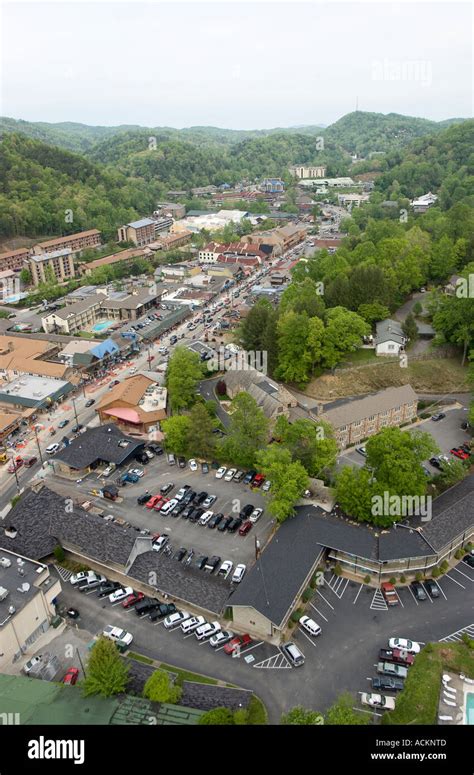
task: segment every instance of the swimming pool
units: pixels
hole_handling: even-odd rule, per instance
[[[107,321],[102,321],[94,325],[91,330],[96,333],[104,330],[108,328],[114,324],[114,321],[110,320],[105,320]]]
[[[466,696],[466,721],[467,725],[474,725],[474,693],[468,693]]]

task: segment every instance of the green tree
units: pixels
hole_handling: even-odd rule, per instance
[[[342,693],[339,697],[337,701],[325,712],[325,724],[338,726],[345,725],[367,725],[370,721],[370,716],[353,710],[355,701],[353,697],[350,693]]]
[[[360,521],[373,521],[372,510],[372,500],[373,490],[371,474],[366,467],[360,468],[354,468],[351,466],[344,466],[339,473],[336,480],[336,499],[343,512],[355,518]]]
[[[168,389],[169,397],[172,410],[178,412],[191,407],[195,403],[198,385],[203,376],[203,368],[198,354],[183,347],[177,347],[174,351],[169,362],[166,377],[166,385]]]
[[[336,307],[327,311],[326,316],[326,327],[324,332],[322,354],[324,364],[329,368],[334,368],[346,353],[356,350],[361,344],[362,337],[370,333],[370,326],[357,314],[341,307]]]
[[[25,286],[30,286],[32,283],[32,277],[30,271],[26,268],[25,268],[20,271],[20,280],[22,285]]]
[[[255,462],[255,457],[258,450],[265,446],[268,440],[269,430],[269,423],[263,412],[258,406],[253,397],[246,393],[241,392],[233,398],[231,406],[231,415],[226,437],[222,441],[220,450],[223,458],[241,467],[251,467]]]
[[[155,670],[147,680],[143,689],[143,696],[148,699],[154,702],[177,704],[182,694],[182,689],[178,686],[173,685],[170,674],[163,670]]]
[[[294,507],[301,497],[308,484],[308,476],[305,469],[299,461],[292,462],[291,451],[273,444],[265,450],[260,451],[256,456],[257,463],[264,476],[272,481],[272,486],[269,495],[269,502],[268,509],[278,522],[282,522],[295,514]]]
[[[108,638],[100,637],[91,649],[87,667],[87,673],[82,685],[84,696],[97,694],[107,697],[124,692],[127,685],[129,669],[121,657],[114,643]]]
[[[282,443],[290,452],[293,460],[298,460],[304,467],[311,478],[319,476],[323,470],[332,467],[335,463],[338,449],[332,428],[329,424],[321,421],[317,423],[304,419],[296,420],[290,424],[285,416],[280,416],[275,424],[274,431],[274,436],[280,439]]]
[[[220,707],[206,712],[199,718],[198,725],[234,725],[234,716],[232,710],[225,707]]]
[[[324,722],[324,718],[320,713],[306,709],[301,706],[296,706],[287,713],[281,715],[281,725],[320,725]]]
[[[409,313],[402,324],[402,328],[403,332],[410,342],[414,342],[418,337],[418,328],[414,317],[412,313]]]
[[[215,423],[209,414],[205,405],[198,403],[191,409],[189,416],[189,427],[187,433],[187,447],[190,453],[199,458],[211,459],[214,455],[216,446],[215,435],[213,431]]]
[[[459,460],[452,459],[444,463],[439,478],[445,486],[452,486],[465,478],[468,472],[466,464]]]
[[[178,455],[187,455],[189,449],[190,437],[190,433],[192,426],[192,422],[189,415],[176,415],[166,419],[161,423],[163,431],[165,435],[165,445],[168,450],[173,452]]]
[[[357,311],[359,316],[371,326],[376,322],[383,320],[389,317],[390,312],[388,307],[378,302],[360,304]]]
[[[279,308],[280,314],[284,314],[289,311],[300,313],[305,312],[309,318],[316,317],[323,317],[325,306],[321,292],[322,289],[315,284],[317,283],[308,276],[301,282],[292,282],[284,292],[281,297]]]
[[[318,317],[309,318],[306,312],[298,313],[290,311],[280,317],[277,324],[278,340],[278,366],[276,372],[277,377],[287,382],[303,383],[307,381],[314,366],[321,359],[322,345],[324,334],[324,325]]]

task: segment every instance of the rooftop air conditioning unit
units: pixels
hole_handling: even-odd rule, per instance
[[[9,592],[6,588],[0,586],[0,601],[2,601],[8,596]]]
[[[7,568],[11,566],[11,561],[9,558],[5,557],[1,557],[0,560],[0,566],[4,568]]]

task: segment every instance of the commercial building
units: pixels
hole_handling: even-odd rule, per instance
[[[28,248],[22,248],[13,250],[0,253],[0,271],[6,270],[21,271],[23,268],[29,257],[30,251]]]
[[[159,430],[161,421],[167,418],[167,390],[152,379],[142,374],[138,374],[127,378],[117,385],[102,398],[96,407],[101,423],[108,423],[113,422],[125,432],[138,432],[147,433],[153,430]]]
[[[272,230],[255,233],[242,237],[241,242],[247,244],[251,244],[255,246],[265,254],[279,255],[295,246],[304,240],[307,234],[307,226],[293,223],[289,223],[284,226]]]
[[[239,223],[244,218],[248,218],[249,213],[241,210],[220,210],[220,211],[198,215],[192,215],[188,213],[187,217],[175,222],[169,231],[174,234],[189,231],[196,233],[204,229],[211,231],[221,229],[228,224],[233,223]]]
[[[325,178],[326,174],[326,167],[323,165],[318,165],[314,166],[308,165],[293,165],[289,167],[289,171],[292,176],[298,179],[318,179]]]
[[[90,428],[76,438],[67,446],[57,452],[52,462],[56,474],[68,478],[76,478],[81,477],[101,466],[106,466],[113,463],[117,466],[124,465],[134,460],[139,451],[143,450],[144,442],[127,436],[113,423]]]
[[[316,187],[341,188],[350,188],[359,185],[350,177],[336,177],[332,178],[323,178],[317,182],[314,180],[300,180],[298,184],[303,187]]]
[[[430,192],[425,195],[423,195],[411,201],[411,205],[415,214],[421,214],[427,211],[438,200],[438,196]]]
[[[259,186],[262,191],[266,193],[274,194],[283,193],[285,186],[283,180],[279,178],[265,178],[260,184]]]
[[[86,263],[80,263],[79,268],[81,275],[90,275],[96,269],[103,267],[115,266],[117,265],[124,268],[130,267],[133,263],[139,259],[145,259],[152,255],[148,248],[132,248]]]
[[[152,215],[170,217],[174,219],[178,219],[184,217],[186,213],[186,209],[184,204],[179,203],[170,203],[168,202],[164,203],[157,203],[157,209]]]
[[[369,195],[365,193],[359,193],[361,194],[353,193],[349,194],[338,194],[338,202],[340,206],[347,207],[358,207],[363,204],[369,201]]]
[[[392,387],[364,397],[351,400],[338,400],[325,405],[319,418],[331,424],[334,429],[336,440],[340,448],[355,444],[375,434],[385,427],[399,426],[414,421],[417,416],[417,396],[410,384],[399,387]]]
[[[52,251],[59,251],[69,249],[76,256],[80,255],[83,250],[88,249],[92,249],[100,247],[101,243],[101,235],[99,230],[95,229],[80,232],[66,236],[56,238],[39,243],[34,246],[31,252],[37,255],[44,253],[48,253]]]
[[[249,366],[244,360],[243,364],[237,363],[238,368],[232,369],[226,372],[222,379],[225,383],[227,396],[234,398],[239,392],[245,392],[252,396],[267,418],[273,421],[280,416],[288,416],[290,408],[297,406],[297,400],[285,387],[275,381],[268,378],[263,372]],[[241,356],[245,360],[245,352]]]
[[[152,288],[145,287],[130,294],[125,291],[112,292],[107,296],[102,292],[88,294],[86,298],[68,305],[61,309],[46,315],[42,318],[42,325],[45,332],[71,335],[83,331],[93,331],[100,332],[117,321],[132,321],[137,319],[155,306],[159,294]]]
[[[141,247],[147,245],[155,240],[155,220],[150,218],[142,218],[142,219],[126,224],[118,229],[118,242],[133,242],[136,246]]]
[[[41,339],[37,339],[27,336],[16,336],[0,335],[0,379],[8,381],[15,380],[18,376],[27,375],[63,380],[69,380],[72,375],[71,370],[64,364],[58,361],[59,346],[57,342],[51,342]]]
[[[75,385],[68,381],[52,378],[24,375],[8,383],[0,384],[0,404],[10,406],[20,411],[27,409],[33,409],[37,411],[52,409],[55,404],[62,401],[69,393],[75,389]]]
[[[28,266],[34,285],[37,286],[41,283],[48,282],[49,276],[52,274],[58,283],[63,283],[74,278],[75,274],[75,270],[73,253],[70,248],[64,248],[50,252],[31,255],[28,261]]]
[[[155,277],[159,278],[164,281],[181,281],[187,278],[199,275],[201,270],[198,264],[185,262],[158,266],[155,272]]]
[[[59,578],[51,575],[48,566],[35,561],[14,552],[1,549],[0,564],[0,671],[9,671],[12,665],[37,648],[36,643],[49,628],[55,613],[54,601],[62,590]],[[1,542],[2,548],[8,540],[7,536]],[[10,527],[10,536],[16,528]]]

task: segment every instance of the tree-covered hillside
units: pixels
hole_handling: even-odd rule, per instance
[[[5,135],[0,144],[0,232],[6,236],[48,234],[65,234],[88,228],[99,228],[106,238],[113,235],[118,225],[151,211],[155,203],[157,187],[153,184],[129,177],[120,172],[89,161],[78,155],[16,134]],[[68,212],[72,211],[72,222]]]

